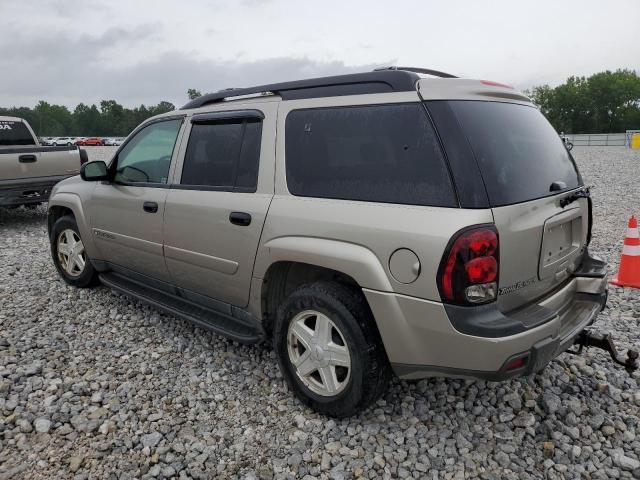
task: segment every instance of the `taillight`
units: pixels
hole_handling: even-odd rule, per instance
[[[479,304],[495,300],[497,296],[497,292],[499,265],[499,248],[498,235],[495,227],[488,225],[468,228],[457,233],[451,240],[441,262],[438,274],[438,286],[443,302],[460,305]]]

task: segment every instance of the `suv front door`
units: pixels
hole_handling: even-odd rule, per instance
[[[125,269],[125,273],[133,272],[165,282],[170,281],[163,255],[162,236],[164,208],[172,171],[172,160],[183,122],[183,118],[172,117],[153,122],[140,128],[119,151],[109,167],[113,178],[113,182],[100,182],[95,188],[90,205],[90,215],[93,234],[103,260],[110,262],[115,270]]]
[[[266,214],[273,196],[276,102],[253,104],[249,110],[224,111],[192,116],[189,138],[183,147],[183,163],[178,166],[180,183],[172,185],[167,198],[165,212],[165,258],[173,283],[182,289],[184,297],[206,303],[212,298],[233,305],[243,307],[247,305],[255,257]],[[214,306],[225,307],[214,302]]]

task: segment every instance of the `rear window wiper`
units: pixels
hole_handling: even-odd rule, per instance
[[[573,192],[569,195],[565,197],[560,200],[560,206],[563,208],[577,200],[581,198],[590,198],[590,190],[593,186],[587,186]]]

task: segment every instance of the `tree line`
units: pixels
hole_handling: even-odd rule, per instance
[[[145,120],[155,115],[175,110],[175,106],[171,103],[164,101],[152,106],[141,105],[135,108],[125,108],[114,100],[102,100],[99,106],[81,103],[71,111],[66,106],[50,104],[41,100],[34,108],[22,107],[0,108],[0,116],[14,116],[26,119],[32,127],[38,136],[105,136],[123,137],[128,135],[134,128]]]
[[[618,70],[597,73],[589,77],[571,77],[557,87],[542,85],[525,92],[541,110],[558,132],[571,133],[606,133],[623,132],[627,130],[640,129],[640,78],[633,70]],[[34,108],[24,107],[0,108],[0,115],[17,116],[27,120],[39,136],[126,136],[138,125],[148,118],[158,114],[174,110],[175,106],[169,102],[163,101],[153,106],[142,105],[132,109],[123,107],[114,100],[102,100],[99,106],[80,103],[72,112],[65,106],[50,104],[41,100]],[[190,88],[187,92],[187,98],[192,99],[201,95],[200,91]]]
[[[556,87],[546,85],[534,87],[531,91],[526,92],[558,132],[575,134],[586,133],[616,133],[628,130],[640,129],[640,78],[633,70],[603,71],[588,77],[570,77],[562,84]]]

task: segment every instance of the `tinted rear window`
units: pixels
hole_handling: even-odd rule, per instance
[[[406,204],[454,207],[457,202],[446,165],[434,131],[421,104],[395,104],[389,105],[339,107],[297,110],[290,112],[286,121],[286,168],[288,189],[292,194],[302,196]]]
[[[35,142],[31,134],[23,122],[7,121],[0,121],[0,146],[15,145],[35,145]]]
[[[184,162],[181,184],[195,186],[208,186],[237,191],[250,192],[255,192],[257,185],[262,125],[260,120],[233,120],[204,123],[196,123],[192,127]]]
[[[574,163],[558,135],[542,114],[534,107],[516,104],[484,101],[449,101],[450,105],[459,121],[470,143],[480,168],[490,202],[492,206],[507,205],[549,196],[558,193],[549,191],[552,182],[564,182],[568,188],[575,188],[581,184],[580,176]]]

